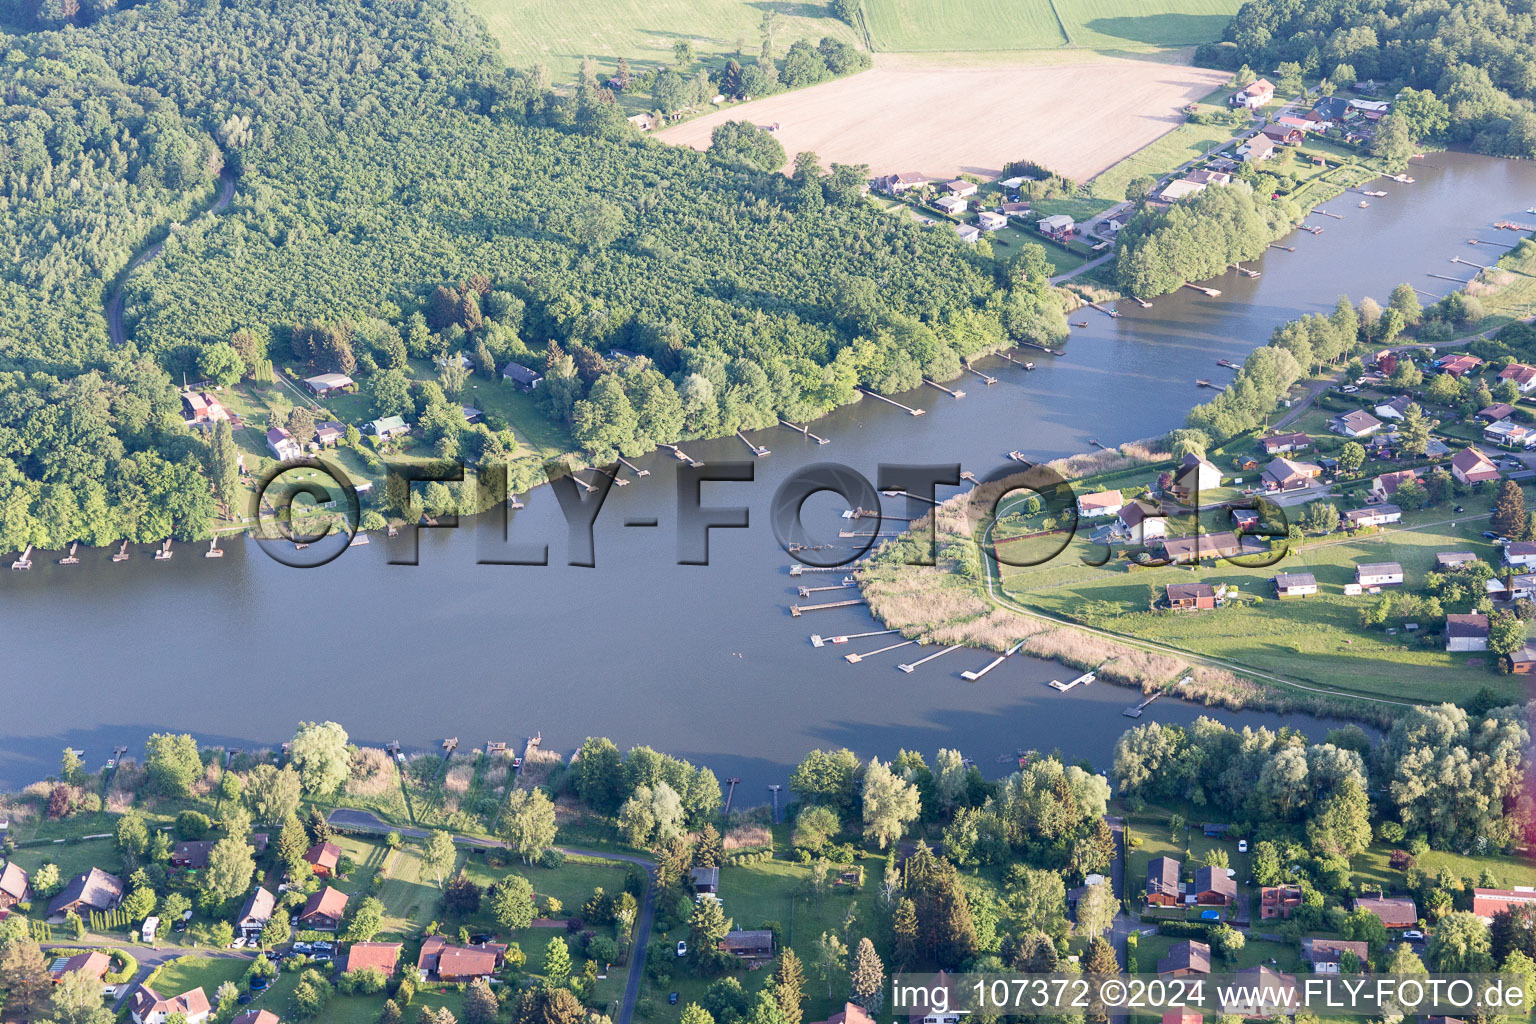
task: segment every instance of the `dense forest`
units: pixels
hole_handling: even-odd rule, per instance
[[[551,87],[539,73],[504,68],[481,24],[451,0],[387,4],[356,0],[241,0],[220,4],[158,0],[131,8],[44,6],[45,18],[72,17],[80,24],[5,36],[6,104],[0,111],[0,232],[13,259],[0,275],[0,549],[90,539],[193,537],[208,527],[211,447],[182,430],[172,379],[265,373],[267,361],[354,373],[384,408],[397,394],[403,360],[463,351],[487,375],[510,359],[544,370],[547,412],[566,420],[590,457],[643,451],[657,442],[813,416],[857,398],[856,384],[892,391],[958,372],[960,358],[1026,337],[1044,341],[1066,333],[1043,253],[1030,246],[1009,266],[977,256],[951,235],[883,214],[859,199],[865,170],[798,161],[794,177],[642,139],[594,77]],[[103,305],[134,253],[166,233],[165,250],[127,283],[124,349],[112,350]],[[232,206],[218,217],[196,217],[217,192],[221,173],[237,183]],[[795,52],[805,74],[839,54],[807,45]],[[614,347],[647,357],[609,362]]]
[[[1260,257],[1270,243],[1288,231],[1300,213],[1295,203],[1287,198],[1267,199],[1243,181],[1230,186],[1209,188],[1161,209],[1146,203],[1120,234],[1116,270],[1121,288],[1137,296],[1150,297],[1170,293],[1189,281],[1211,278],[1224,272],[1235,263]]]
[[[1536,157],[1536,15],[1526,0],[1382,0],[1365,4],[1355,0],[1247,0],[1230,23],[1221,42],[1200,47],[1198,62],[1234,70],[1244,64],[1256,69],[1271,69],[1294,61],[1303,75],[1327,76],[1336,86],[1374,81],[1380,88],[1405,86],[1431,90],[1449,106],[1449,121],[1419,135],[1422,141],[1458,141],[1488,154]]]

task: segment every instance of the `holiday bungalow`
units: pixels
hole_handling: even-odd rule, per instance
[[[1318,593],[1318,586],[1314,573],[1282,573],[1276,575],[1273,579],[1277,597],[1281,598],[1310,596]]]
[[[1516,423],[1508,419],[1501,419],[1484,427],[1483,436],[1485,442],[1508,449],[1520,449],[1532,447],[1536,442],[1536,434],[1528,427]]]
[[[1465,354],[1457,354],[1441,357],[1432,364],[1434,369],[1458,378],[1481,367],[1484,361],[1476,356]]]
[[[1363,563],[1356,566],[1356,582],[1363,588],[1369,588],[1393,585],[1401,585],[1404,581],[1404,575],[1401,565],[1395,561],[1384,563]]]
[[[1207,610],[1215,608],[1215,592],[1212,584],[1202,583],[1178,583],[1166,585],[1167,606],[1173,611]]]
[[[274,1012],[264,1009],[244,1013],[231,1019],[229,1024],[280,1024],[280,1019]]]
[[[1039,219],[1036,224],[1037,229],[1040,233],[1059,241],[1070,240],[1075,228],[1075,222],[1071,216],[1064,214],[1056,214]]]
[[[1166,559],[1176,563],[1187,563],[1201,560],[1235,556],[1241,552],[1241,546],[1235,534],[1230,531],[1164,539],[1163,546]]]
[[[354,382],[348,375],[337,373],[326,373],[304,379],[304,383],[317,397],[326,397],[333,393],[353,386]]]
[[[1078,499],[1077,506],[1079,516],[1086,518],[1117,515],[1124,505],[1122,491],[1118,490],[1098,492],[1083,495]]]
[[[501,373],[504,380],[510,381],[525,392],[532,392],[544,379],[543,375],[532,369],[516,362],[510,362],[502,368]]]
[[[1227,906],[1235,900],[1237,889],[1235,877],[1227,872],[1232,869],[1216,866],[1204,866],[1197,870],[1192,892],[1196,904],[1208,906]]]
[[[276,896],[269,890],[261,886],[257,886],[244,903],[235,921],[236,929],[248,939],[258,936],[272,917],[276,906]]]
[[[30,877],[28,873],[13,861],[8,861],[4,867],[0,869],[0,912],[8,911],[18,903],[29,902],[31,898]]]
[[[89,871],[73,878],[50,902],[47,909],[47,920],[51,923],[60,923],[71,910],[83,916],[92,911],[109,912],[115,909],[124,897],[124,886],[122,880],[93,866]]]
[[[1203,168],[1194,170],[1187,174],[1184,180],[1204,185],[1226,186],[1231,183],[1231,173]]]
[[[1249,1018],[1267,1018],[1291,1015],[1300,1004],[1299,987],[1295,976],[1278,972],[1264,965],[1237,970],[1234,986],[1222,993],[1223,998],[1231,998],[1233,1002],[1224,1002],[1221,1008],[1224,1013]]]
[[[1251,139],[1236,150],[1236,154],[1244,163],[1255,163],[1268,159],[1273,155],[1275,148],[1273,140],[1261,134]]]
[[[1165,856],[1159,856],[1151,860],[1148,865],[1144,894],[1147,903],[1155,905],[1168,906],[1177,905],[1180,901],[1179,877],[1181,864],[1177,859]]]
[[[935,199],[932,205],[947,215],[956,216],[963,214],[969,207],[969,202],[965,199],[958,196],[951,195]]]
[[[1293,462],[1282,457],[1276,459],[1267,467],[1261,477],[1270,489],[1283,491],[1303,488],[1308,486],[1322,474],[1321,466],[1310,463]]]
[[[1504,546],[1503,560],[1506,565],[1512,567],[1527,568],[1536,567],[1536,543],[1524,541],[1514,541]]]
[[[284,462],[299,458],[303,455],[299,444],[286,429],[279,427],[272,427],[266,433],[266,440],[268,448],[278,460]]]
[[[1536,366],[1520,363],[1512,363],[1501,370],[1498,375],[1499,380],[1513,380],[1522,394],[1527,393],[1536,388]]]
[[[1277,145],[1298,145],[1303,141],[1305,134],[1300,128],[1281,124],[1276,123],[1265,126],[1260,134]]]
[[[1358,965],[1366,965],[1369,960],[1369,947],[1367,942],[1324,938],[1302,938],[1303,954],[1315,974],[1339,974],[1347,953],[1352,955]]]
[[[1401,395],[1391,400],[1380,404],[1373,409],[1373,413],[1379,418],[1385,420],[1400,420],[1405,418],[1407,409],[1413,402],[1411,398],[1405,395]]]
[[[744,930],[738,929],[728,933],[720,939],[718,945],[721,950],[743,960],[764,960],[773,958],[773,932],[767,929],[757,930]]]
[[[1302,432],[1284,433],[1261,438],[1259,442],[1266,454],[1273,456],[1293,451],[1307,450],[1311,443],[1308,435]]]
[[[1487,615],[1479,613],[1468,614],[1446,614],[1446,651],[1453,652],[1486,651],[1489,637],[1489,619]]]
[[[1506,419],[1512,415],[1515,410],[1513,406],[1507,403],[1496,403],[1479,410],[1475,415],[1476,419],[1489,423],[1493,423]]]
[[[187,1024],[200,1024],[210,1018],[212,1008],[202,986],[170,998],[163,997],[147,985],[141,985],[134,993],[129,1005],[131,1017],[135,1024],[162,1024],[173,1015],[180,1014]]]
[[[372,435],[382,440],[388,440],[410,434],[410,427],[401,416],[390,416],[377,419],[369,424],[369,430]]]
[[[1436,554],[1436,565],[1438,570],[1453,569],[1476,560],[1477,556],[1472,552],[1440,552]]]
[[[367,942],[354,942],[350,946],[346,955],[342,961],[342,975],[361,970],[376,970],[386,979],[392,977],[397,967],[399,957],[403,947],[401,943]]]
[[[1347,526],[1351,529],[1374,527],[1400,522],[1403,511],[1396,505],[1387,503],[1365,508],[1346,511],[1344,518]]]
[[[298,920],[304,928],[324,931],[335,930],[343,916],[348,902],[348,895],[330,886],[326,886],[308,898],[298,916]]]
[[[967,197],[975,195],[979,191],[976,183],[962,179],[956,179],[946,183],[945,188],[952,196]]]
[[[1303,892],[1300,885],[1288,884],[1261,887],[1261,920],[1280,919],[1289,918],[1294,911],[1302,905]]]
[[[990,232],[999,230],[1007,226],[1008,218],[1005,214],[989,210],[983,210],[978,213],[977,220],[977,227],[983,231]]]
[[[1274,86],[1266,79],[1260,78],[1241,89],[1231,97],[1230,102],[1232,106],[1251,110],[1262,107],[1272,101],[1274,97]]]
[[[79,973],[92,978],[99,982],[103,981],[111,966],[110,957],[105,953],[94,949],[66,957],[62,956],[55,958],[48,969],[54,983],[60,982],[66,975]]]
[[[1189,940],[1184,940],[1175,943],[1169,947],[1167,955],[1159,959],[1157,965],[1157,972],[1160,977],[1183,977],[1207,975],[1211,973],[1212,958],[1210,946],[1206,943]]]
[[[213,840],[180,842],[173,847],[170,861],[171,866],[195,870],[199,870],[207,867],[211,851],[216,844]]]
[[[1526,644],[1509,655],[1510,669],[1513,674],[1536,674],[1536,645]]]
[[[1117,517],[1118,522],[1130,543],[1144,545],[1152,540],[1166,537],[1167,531],[1166,519],[1154,508],[1142,502],[1133,500],[1125,504],[1120,510]]]
[[[1382,422],[1364,410],[1355,410],[1335,417],[1329,422],[1329,428],[1332,432],[1353,438],[1368,436],[1374,433],[1382,427]]]
[[[1410,897],[1356,897],[1353,903],[1353,909],[1363,909],[1379,919],[1388,930],[1413,928],[1417,923],[1417,911],[1415,901]]]
[[[1395,493],[1399,486],[1409,481],[1417,481],[1419,473],[1414,470],[1402,470],[1379,475],[1373,480],[1370,490],[1371,495],[1379,501],[1389,500]]]
[[[880,179],[879,187],[891,194],[898,195],[909,190],[920,188],[929,184],[931,178],[919,172],[909,171],[890,175]]]
[[[962,241],[972,244],[976,243],[980,238],[981,234],[980,229],[973,225],[961,224],[954,224],[953,227],[955,232]]]
[[[303,859],[310,864],[314,874],[321,877],[330,877],[335,874],[341,855],[340,847],[329,841],[313,844],[303,855]]]
[[[1480,451],[1468,446],[1451,459],[1451,471],[1454,478],[1462,484],[1471,485],[1499,478],[1499,472],[1495,463]]]
[[[1473,898],[1472,913],[1488,923],[1500,911],[1524,905],[1536,905],[1536,887],[1524,886],[1517,886],[1511,889],[1473,888]]]
[[[484,943],[466,946],[450,945],[444,937],[439,935],[426,938],[419,953],[417,967],[420,980],[433,980],[448,983],[466,982],[481,977],[489,977],[495,974],[503,964],[507,946],[496,943]]]
[[[1220,486],[1222,477],[1221,471],[1213,464],[1206,459],[1189,452],[1182,458],[1180,466],[1173,479],[1172,488],[1173,493],[1182,500],[1188,501],[1197,498],[1200,493],[1214,490]]]
[[[1158,197],[1165,202],[1174,202],[1178,200],[1203,191],[1207,186],[1203,183],[1191,181],[1187,179],[1174,179],[1158,193]]]

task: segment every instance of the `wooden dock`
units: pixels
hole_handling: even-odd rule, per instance
[[[130,557],[128,550],[128,541],[124,540],[121,545],[119,551],[112,556],[112,561],[115,563],[125,561]]]
[[[859,387],[858,390],[862,393],[903,410],[912,416],[918,416],[925,415],[925,410],[918,408],[909,407],[888,397],[879,394],[865,387]]]
[[[1446,275],[1431,273],[1426,275],[1430,277],[1454,282],[1460,285],[1464,286],[1470,282],[1470,280],[1464,280]]]
[[[30,557],[34,545],[28,544],[25,549],[17,559],[12,563],[10,568],[14,571],[27,571],[31,569],[32,565]]]
[[[657,447],[669,449],[680,462],[684,462],[695,468],[703,467],[704,463],[692,458],[682,451],[679,446],[670,444],[662,444]]]
[[[1191,282],[1186,282],[1185,287],[1202,293],[1213,298],[1221,296],[1220,290],[1206,286],[1199,285]]]
[[[1090,685],[1097,679],[1094,671],[1079,676],[1068,682],[1063,682],[1054,679],[1050,681],[1048,685],[1061,692],[1067,692],[1079,685]]]
[[[966,393],[962,390],[957,390],[951,389],[925,376],[922,379],[923,383],[947,394],[956,399],[964,398]]]
[[[1324,228],[1320,226],[1308,225],[1300,225],[1300,230],[1306,231],[1314,235],[1319,235],[1324,232]]]
[[[1135,706],[1124,709],[1122,713],[1125,717],[1137,718],[1141,717],[1145,709],[1163,694],[1159,691],[1149,696],[1143,701]]]
[[[1249,278],[1257,278],[1261,276],[1261,272],[1247,268],[1242,267],[1240,263],[1232,265],[1238,273]]]
[[[621,456],[617,456],[617,461],[623,466],[631,471],[637,478],[649,476],[651,472],[647,469],[641,469]]]
[[[168,538],[163,541],[161,548],[154,555],[155,560],[168,560],[173,557],[173,553],[171,549],[171,540]]]
[[[934,499],[901,490],[888,490],[880,493],[888,497],[905,497],[911,499],[928,503],[936,506],[941,503]]]
[[[1112,318],[1118,318],[1122,315],[1118,311],[1103,305],[1097,302],[1088,302],[1089,306]]]
[[[204,553],[204,558],[222,558],[224,555],[224,551],[218,547],[218,541],[216,537],[210,540],[210,549]],[[366,537],[365,533],[357,535]],[[357,539],[354,536],[353,540]]]
[[[787,420],[780,418],[779,423],[786,428],[802,434],[807,439],[816,441],[820,445],[828,444],[829,440],[814,434],[809,431],[808,424],[804,427],[798,426]]]
[[[1453,264],[1458,264],[1470,266],[1480,270],[1487,270],[1489,267],[1466,260],[1458,256],[1450,259]]]
[[[754,444],[741,430],[737,430],[736,435],[753,453],[755,457],[761,458],[770,455],[771,451],[765,447]]]
[[[962,649],[964,645],[952,645],[916,661],[911,663],[903,664],[897,666],[901,671],[910,674],[919,667],[944,655],[956,650]]]
[[[997,383],[997,379],[976,369],[967,361],[963,363],[965,370],[979,376],[988,387]]]
[[[77,555],[78,545],[78,540],[70,544],[68,551],[65,557],[59,559],[57,564],[62,565],[75,565],[79,564],[80,560]]]
[[[1028,341],[1018,341],[1015,347],[1036,349],[1054,356],[1063,356],[1066,354],[1065,350],[1059,349],[1054,349],[1039,343]],[[1113,317],[1118,317],[1119,313],[1096,306]]]
[[[807,612],[817,611],[848,607],[867,605],[867,600],[860,598],[847,600],[810,605],[791,605],[790,610],[792,617],[798,617]]]
[[[844,656],[844,660],[851,664],[857,664],[868,658],[917,643],[917,640],[906,640],[863,653],[851,652]]]
[[[835,572],[842,572],[853,567],[852,565],[827,567],[817,566],[808,566],[801,563],[795,563],[789,567],[789,575],[794,578],[806,573]]]
[[[1233,370],[1237,370],[1241,368],[1240,364],[1224,358],[1217,360],[1217,365]]]
[[[1493,227],[1502,230],[1529,231],[1536,231],[1536,224],[1504,220],[1500,221],[1494,222]]]
[[[844,590],[855,586],[856,584],[851,581],[846,581],[836,584],[816,587],[806,586],[801,586],[797,588],[798,596],[802,598],[808,598],[814,593],[831,591]]]
[[[1012,355],[1007,352],[1000,352],[999,356],[1010,363],[1016,365],[1020,366],[1027,371],[1033,371],[1035,368],[1035,363],[1031,361],[1024,361],[1016,360]]]
[[[844,644],[851,640],[873,636],[885,635],[900,632],[896,629],[884,629],[851,634],[824,637],[819,634],[812,634],[810,640],[813,647],[820,648],[824,646]]]
[[[1137,296],[1133,295],[1131,297],[1133,301],[1134,301],[1144,309],[1148,309],[1152,308],[1152,303]]]
[[[1294,246],[1280,244],[1278,243],[1270,243],[1269,248],[1282,250],[1294,253],[1296,250]]]
[[[1027,466],[1034,466],[1036,463],[1026,457],[1020,452],[1016,450],[1007,453],[1007,457],[1011,460]]]
[[[1197,386],[1217,390],[1224,390],[1223,386],[1218,385],[1211,381],[1204,379],[1196,379],[1195,382]]]
[[[1466,243],[1473,246],[1482,245],[1486,245],[1497,246],[1505,248],[1514,248],[1518,243],[1506,243],[1501,241],[1473,238],[1469,238]]]
[[[1323,216],[1338,220],[1344,219],[1342,215],[1337,214],[1317,208],[1313,212],[1314,214]]]
[[[1020,642],[1007,649],[1003,654],[997,656],[980,670],[967,670],[961,673],[961,678],[968,681],[975,681],[981,678],[1013,655],[1023,647],[1023,641]]]

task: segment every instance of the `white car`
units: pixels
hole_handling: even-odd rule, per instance
[[[1343,386],[1340,390],[1347,394],[1359,392],[1359,387],[1353,384]]]
[[[1422,941],[1425,937],[1423,932],[1416,929],[1404,931],[1402,937],[1407,940],[1414,941]]]
[[[1248,844],[1247,840],[1243,839],[1238,841],[1238,852],[1243,853],[1248,852]]]
[[[235,938],[229,945],[229,949],[240,949],[245,947],[247,940],[243,935]]]
[[[687,954],[687,945],[686,941],[678,941],[676,949],[676,955],[681,958]]]

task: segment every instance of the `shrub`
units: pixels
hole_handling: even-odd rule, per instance
[[[543,851],[538,860],[539,866],[549,869],[556,869],[562,866],[566,860],[566,856],[560,849],[550,848]]]
[[[111,967],[105,977],[105,982],[108,986],[125,984],[139,973],[140,966],[136,958],[126,951],[114,948],[111,952]]]

